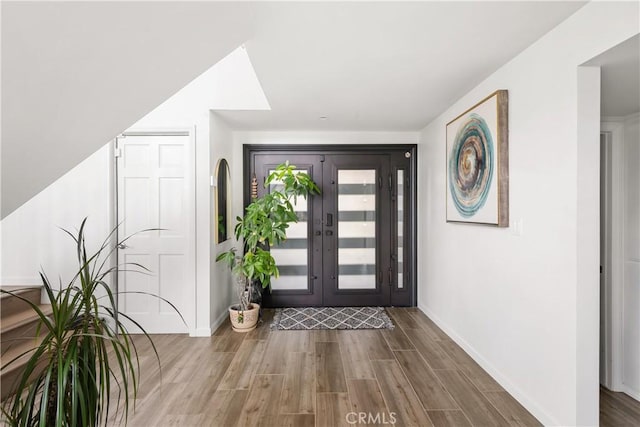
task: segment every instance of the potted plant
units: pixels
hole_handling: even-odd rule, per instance
[[[286,239],[287,230],[290,224],[299,221],[293,207],[298,197],[306,198],[311,195],[320,193],[320,189],[307,173],[301,172],[288,162],[278,165],[265,181],[265,188],[275,183],[275,188],[261,197],[255,197],[246,208],[244,217],[237,217],[237,224],[234,230],[236,239],[244,241],[244,250],[241,255],[235,247],[218,255],[215,261],[225,261],[235,277],[238,302],[229,308],[230,317],[234,331],[245,332],[254,329],[258,319],[259,305],[252,302],[253,282],[258,281],[263,289],[270,288],[272,277],[279,277],[279,270],[273,257],[269,251],[269,247],[277,245]]]
[[[2,405],[3,421],[10,426],[93,426],[107,423],[110,417],[118,415],[126,420],[131,399],[136,400],[139,382],[139,364],[137,348],[121,319],[127,319],[140,328],[150,343],[160,365],[160,360],[153,341],[140,325],[124,313],[118,311],[114,293],[107,283],[108,276],[117,273],[118,267],[108,267],[109,258],[115,250],[109,247],[117,228],[112,231],[95,254],[88,255],[85,245],[85,218],[76,236],[65,230],[75,241],[78,270],[68,285],[56,290],[45,274],[40,273],[44,289],[51,305],[51,314],[45,314],[39,306],[15,293],[7,290],[0,291],[26,302],[38,316],[37,339],[33,347],[8,362],[7,367],[27,358],[23,371],[14,384],[15,391]],[[124,266],[129,271],[149,272],[142,265],[129,263]],[[119,398],[114,412],[110,403],[110,396],[117,387]],[[170,304],[173,309],[178,311],[174,305],[160,297],[152,295]],[[129,237],[117,243],[124,243]]]

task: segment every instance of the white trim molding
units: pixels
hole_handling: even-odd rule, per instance
[[[21,286],[38,287],[42,286],[42,281],[40,277],[35,276],[29,277],[25,276],[23,277],[2,277],[1,281],[0,288],[4,287],[15,286]]]
[[[225,321],[228,318],[229,314],[228,310],[224,310],[217,319],[214,320],[211,325],[209,329],[209,335],[207,336],[211,336]]]
[[[518,387],[491,364],[470,344],[457,334],[450,326],[446,324],[432,311],[424,304],[419,301],[418,308],[424,313],[439,327],[457,344],[501,386],[530,412],[544,425],[557,426],[562,424],[550,415],[535,401],[527,395]]]
[[[188,148],[189,176],[191,180],[191,185],[189,197],[189,204],[192,210],[188,223],[188,231],[189,237],[188,245],[189,266],[192,270],[189,274],[194,283],[187,289],[188,295],[187,299],[188,303],[187,313],[182,313],[183,317],[187,324],[187,330],[190,336],[210,336],[211,332],[208,327],[198,327],[197,321],[198,301],[198,288],[197,229],[197,183],[196,146],[196,126],[139,126],[134,126],[120,134],[125,137],[130,136],[185,136],[189,138]],[[115,208],[114,213],[117,222],[122,220],[118,218],[117,192],[114,191],[113,199]],[[116,188],[119,184],[113,180]],[[118,149],[114,143],[113,150]],[[114,157],[117,152],[113,151]]]
[[[605,116],[601,117],[601,124],[623,123],[623,122],[632,120],[637,119],[635,120],[640,119],[640,112],[636,112],[625,116]]]
[[[606,344],[605,355],[607,359],[605,364],[609,373],[605,386],[614,391],[622,391],[622,318],[623,304],[622,297],[624,274],[623,252],[624,214],[624,125],[622,121],[601,122],[601,132],[607,134],[611,145],[611,230],[610,243],[611,247],[610,304],[607,311],[609,315],[605,320],[605,333],[609,338]]]

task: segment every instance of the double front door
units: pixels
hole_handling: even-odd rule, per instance
[[[413,210],[413,161],[415,146],[363,151],[325,150],[315,152],[277,151],[247,147],[251,176],[262,182],[275,167],[287,160],[301,171],[308,173],[321,189],[321,194],[306,199],[298,199],[294,206],[299,220],[289,228],[287,241],[270,249],[280,270],[280,277],[272,280],[272,292],[265,292],[264,299],[267,306],[323,306],[414,305],[413,239],[412,220],[410,214]],[[279,183],[273,183],[270,188],[257,187],[259,196],[272,189]]]

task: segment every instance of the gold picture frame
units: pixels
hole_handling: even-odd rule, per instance
[[[216,243],[221,243],[229,239],[231,236],[230,223],[231,225],[231,201],[230,172],[228,162],[223,158],[216,163],[215,176],[216,181],[214,199],[215,206],[214,213],[215,235]]]

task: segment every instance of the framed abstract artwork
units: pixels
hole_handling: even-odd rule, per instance
[[[446,222],[456,222],[492,225],[500,227],[509,227],[509,194],[508,183],[509,179],[508,158],[508,90],[498,90],[451,121],[446,126]]]

